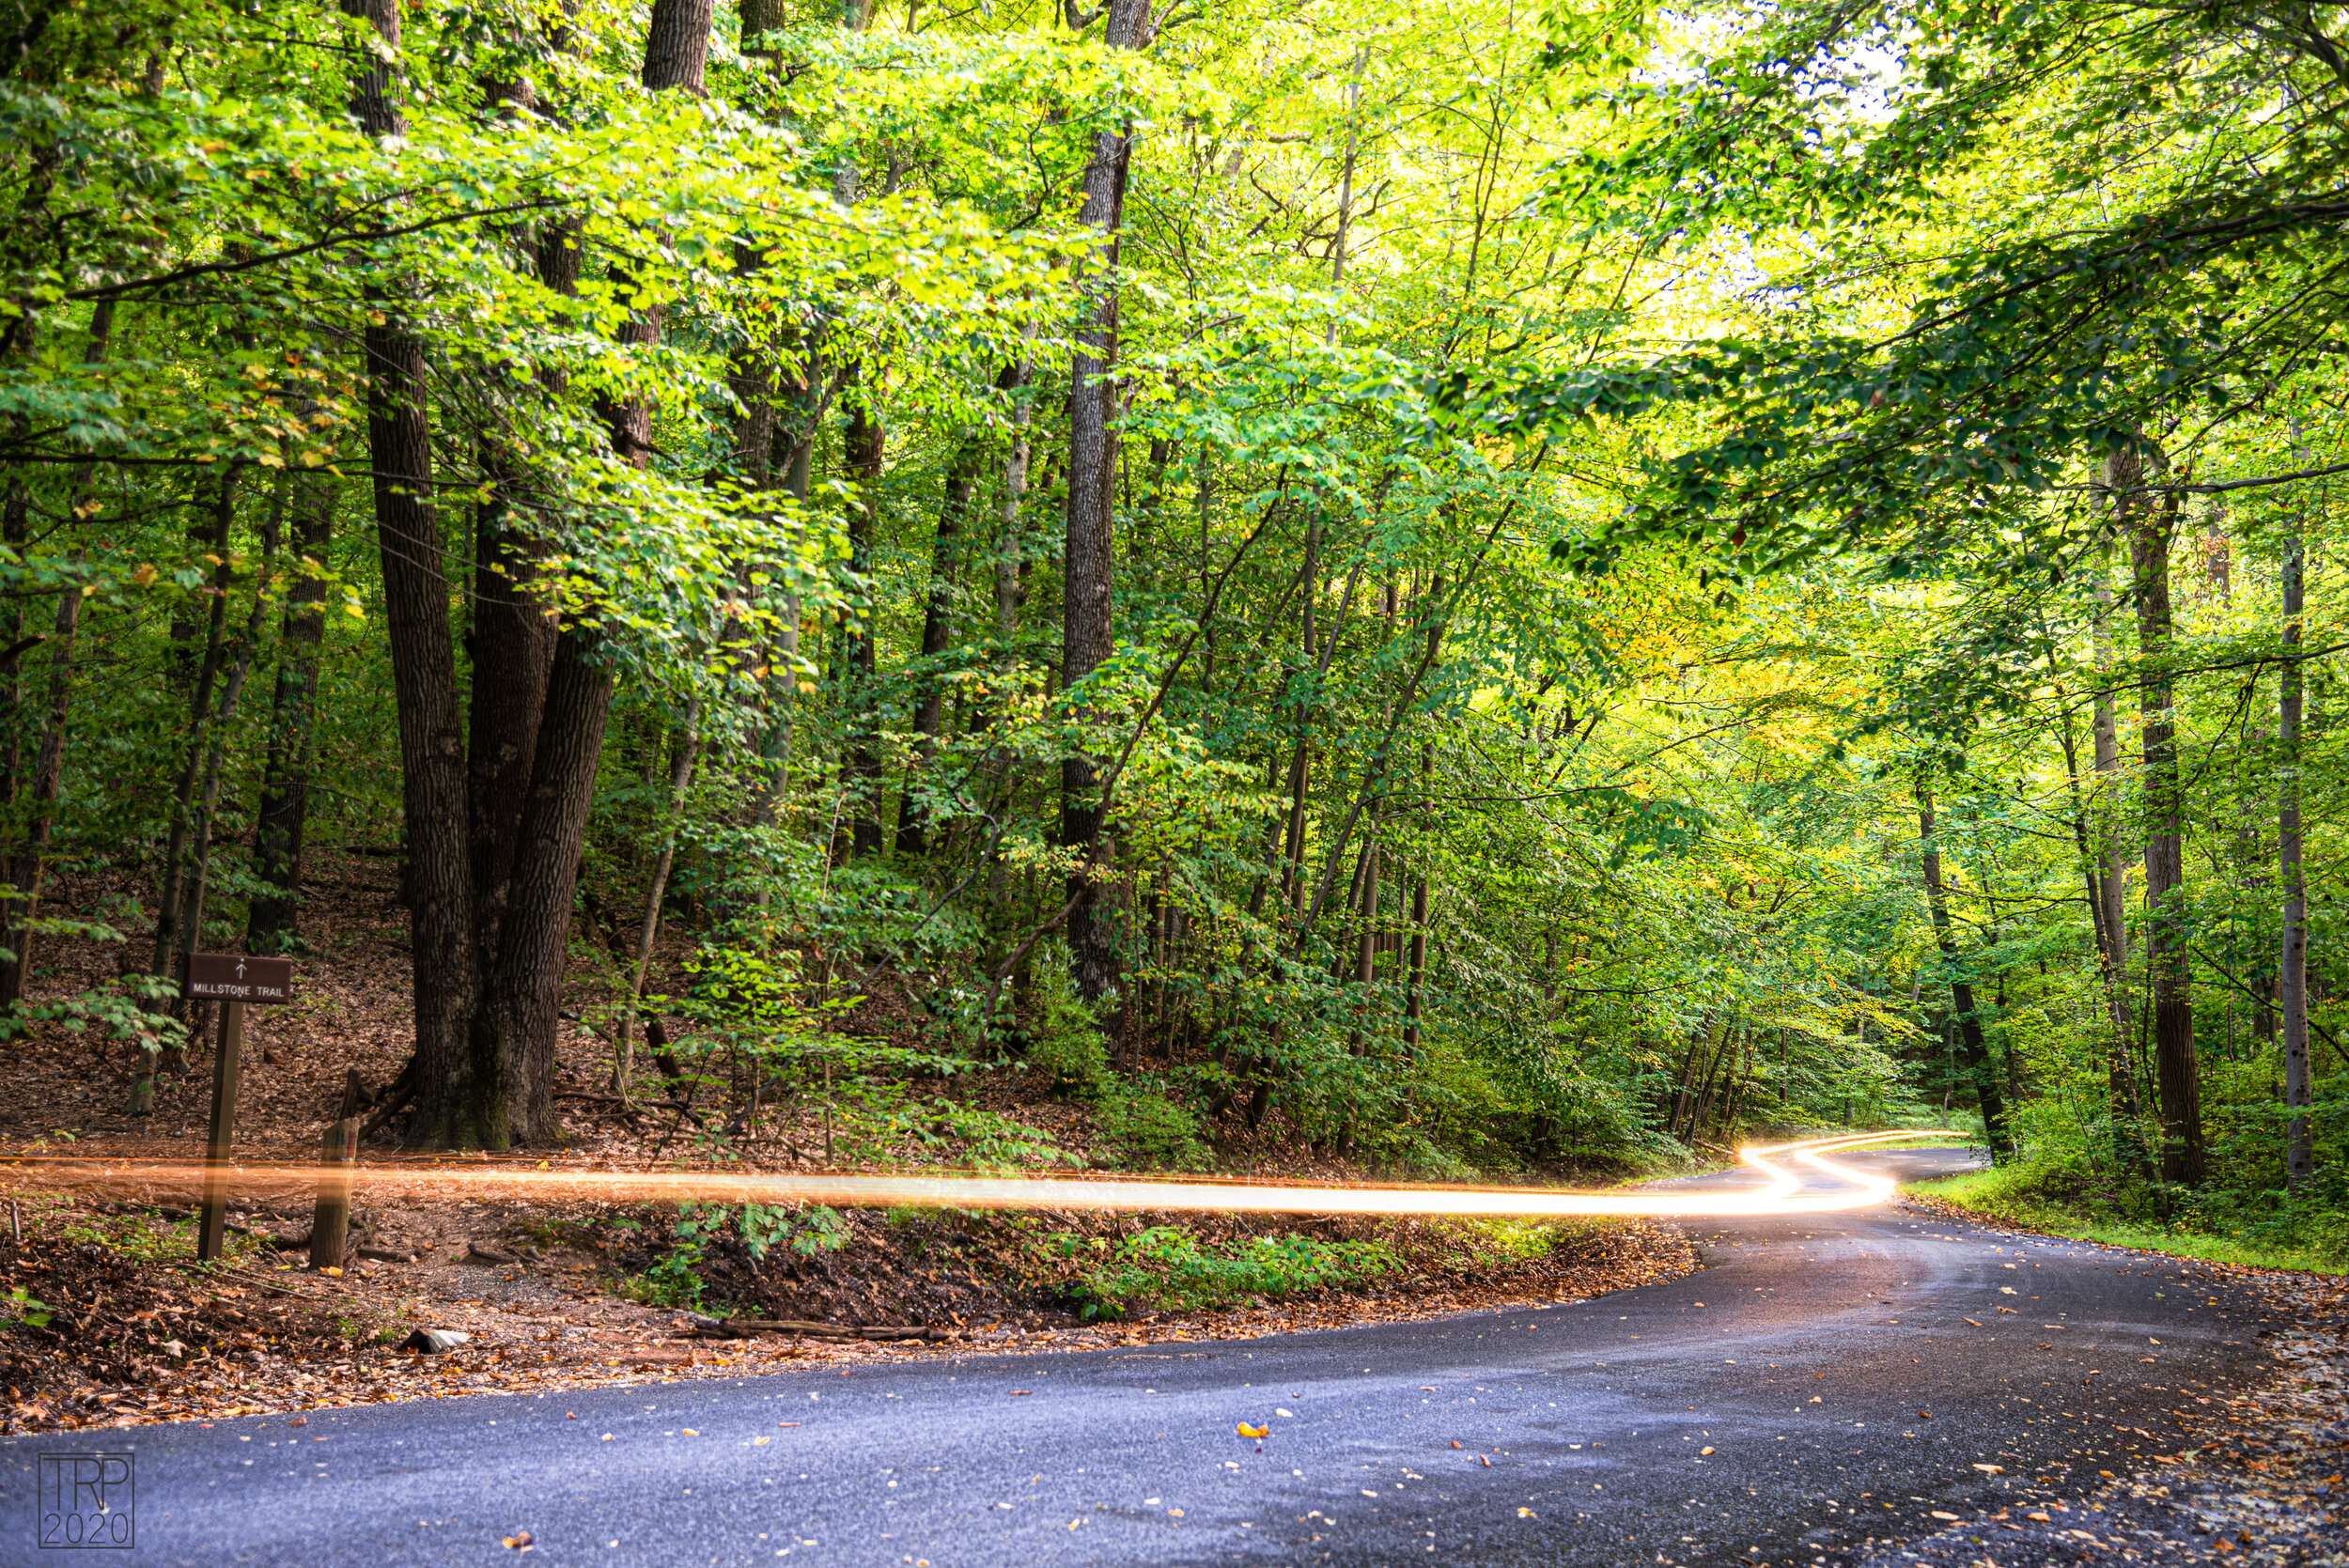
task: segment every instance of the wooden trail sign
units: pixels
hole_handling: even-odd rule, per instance
[[[200,953],[191,955],[183,994],[191,1000],[208,1000],[261,1004],[283,1004],[291,1001],[292,967],[290,958]]]
[[[207,1164],[197,1250],[199,1260],[217,1260],[224,1246],[227,1177],[232,1150],[236,1104],[240,1079],[244,1004],[282,1004],[291,1001],[292,967],[290,959],[244,955],[191,953],[183,984],[183,995],[190,1000],[215,1000],[223,1002],[207,1152]]]

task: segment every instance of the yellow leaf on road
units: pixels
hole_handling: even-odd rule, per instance
[[[1252,1438],[1260,1438],[1268,1435],[1269,1426],[1252,1426],[1243,1421],[1237,1424],[1237,1431],[1239,1436]]]

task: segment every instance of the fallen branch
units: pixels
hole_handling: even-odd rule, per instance
[[[856,1340],[876,1342],[919,1340],[940,1343],[957,1337],[955,1330],[933,1326],[879,1326],[857,1327],[817,1322],[737,1318],[733,1319],[698,1319],[679,1337],[716,1339],[740,1338],[757,1332],[848,1341]]]

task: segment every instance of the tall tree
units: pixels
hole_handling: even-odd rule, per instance
[[[298,933],[311,774],[315,757],[315,732],[328,567],[336,494],[330,486],[313,481],[298,502],[294,551],[299,559],[293,586],[287,595],[266,757],[255,832],[255,871],[270,891],[253,896],[248,906],[246,951],[266,954],[285,951]]]
[[[1085,272],[1069,371],[1066,508],[1063,569],[1064,613],[1061,685],[1073,693],[1112,652],[1114,558],[1112,525],[1117,451],[1112,432],[1120,295],[1116,280],[1133,135],[1130,125],[1096,133],[1082,181],[1081,221],[1099,235]],[[1107,883],[1091,863],[1081,863],[1070,872],[1066,923],[1076,986],[1085,1001],[1098,1000],[1117,984],[1116,934],[1106,918]],[[1091,851],[1103,826],[1097,760],[1080,751],[1063,760],[1060,839],[1066,846]],[[1103,41],[1112,50],[1146,48],[1151,31],[1151,0],[1107,0]]]
[[[2279,975],[2287,1121],[2285,1134],[2287,1178],[2294,1191],[2305,1188],[2316,1172],[2310,1113],[2312,1102],[2308,1037],[2308,899],[2303,863],[2303,764],[2302,742],[2305,539],[2297,510],[2289,515],[2281,564],[2283,660],[2280,670],[2278,740],[2281,775],[2279,786],[2279,860],[2283,896],[2281,950]]]
[[[1959,1046],[1959,1061],[1977,1095],[1993,1160],[2000,1163],[2013,1157],[2014,1146],[2006,1116],[2004,1093],[1987,1046],[1972,984],[1955,938],[1937,831],[1934,794],[1929,778],[1921,770],[1914,786],[1921,858],[1921,869],[1930,923],[1950,990]]]
[[[2204,1141],[2200,1106],[2200,1078],[2191,997],[2183,854],[2184,800],[2176,741],[2170,555],[2182,492],[2171,487],[2160,499],[2146,489],[2145,452],[2132,445],[2116,451],[2108,463],[2107,478],[2130,541],[2139,642],[2141,746],[2147,826],[2144,853],[2148,934],[2145,963],[2151,979],[2154,1048],[2162,1131],[2162,1179],[2186,1186],[2200,1183],[2205,1174]]]
[[[414,1083],[418,1109],[406,1135],[412,1145],[451,1147],[503,1146],[507,1141],[501,1064],[493,1055],[476,1055],[470,1024],[477,992],[462,698],[449,616],[450,596],[434,494],[426,342],[391,299],[380,299],[363,340],[376,527],[398,722],[404,826],[404,887],[409,906],[415,1021]],[[398,0],[343,0],[344,10],[369,23],[381,48],[355,75],[350,112],[364,132],[385,146],[405,135],[407,122],[398,103],[401,15]]]

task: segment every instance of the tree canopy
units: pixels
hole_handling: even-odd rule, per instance
[[[2341,1203],[2340,750],[2339,376],[2349,72],[2332,10],[2272,4],[1470,4],[1433,13],[1339,0],[798,7],[787,0],[234,6],[22,0],[0,17],[0,998],[14,1030],[97,1026],[125,1037],[134,1110],[194,1021],[172,979],[198,947],[300,953],[305,862],[335,846],[397,855],[414,964],[415,1045],[395,1130],[419,1148],[557,1144],[556,1042],[592,1034],[623,1096],[716,1059],[749,1107],[822,1069],[932,1077],[1026,1063],[1093,1102],[1141,1164],[1199,1162],[1269,1138],[1433,1175],[1676,1160],[1765,1127],[1959,1118],[2060,1190],[2328,1239]],[[97,933],[126,939],[119,986],[45,986],[42,943]],[[898,998],[890,1030],[845,1029],[848,997]]]

